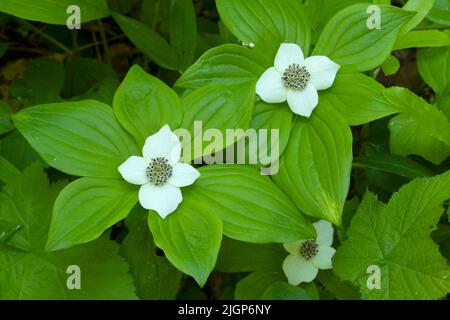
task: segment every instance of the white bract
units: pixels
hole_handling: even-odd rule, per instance
[[[282,267],[289,284],[296,286],[303,282],[310,282],[314,280],[317,275],[319,269],[332,269],[332,258],[336,251],[331,246],[333,239],[333,229],[332,224],[324,220],[321,220],[313,225],[317,233],[317,239],[300,240],[292,243],[284,244],[284,248],[291,254],[284,260]]]
[[[334,81],[340,66],[325,56],[312,56],[305,59],[301,48],[296,44],[285,43],[280,46],[275,59],[274,66],[265,71],[259,79],[256,85],[256,92],[264,102],[271,103],[281,103],[287,101],[289,106],[294,113],[302,116],[309,117],[319,101],[318,90],[324,90],[330,88]]]
[[[139,200],[141,205],[146,209],[156,211],[163,219],[176,210],[182,199],[182,194],[180,188],[193,184],[196,179],[200,176],[199,172],[189,164],[179,163],[181,155],[181,145],[179,139],[170,129],[166,124],[159,132],[147,138],[143,148],[143,157],[133,156],[127,159],[118,169],[123,178],[129,183],[141,186],[139,193]]]

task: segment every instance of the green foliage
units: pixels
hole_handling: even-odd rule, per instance
[[[373,194],[367,193],[351,224],[348,233],[349,238],[338,250],[334,259],[335,271],[342,279],[351,281],[359,285],[364,298],[375,299],[435,299],[443,297],[450,290],[450,269],[441,255],[436,244],[430,238],[431,227],[435,226],[443,212],[442,203],[450,198],[449,173],[431,178],[423,178],[415,180],[398,191],[387,204],[380,203]],[[381,271],[381,289],[371,290],[366,286],[367,276],[366,269],[372,265],[377,265]]]
[[[1,286],[0,297],[4,299],[128,299],[135,299],[133,281],[128,273],[128,265],[118,254],[118,245],[111,241],[103,238],[91,243],[52,253],[45,252],[44,248],[47,236],[53,202],[60,186],[56,185],[50,185],[46,176],[38,165],[33,165],[22,173],[18,173],[15,180],[8,184],[7,188],[0,194],[0,220],[15,224],[20,222],[21,228],[10,237],[7,244],[0,251],[0,282]],[[81,286],[82,290],[69,290],[62,279],[67,279],[66,269],[75,263],[82,271]]]

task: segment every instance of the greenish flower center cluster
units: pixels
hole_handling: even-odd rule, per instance
[[[311,77],[311,75],[308,71],[305,66],[301,66],[298,64],[291,64],[286,69],[283,74],[282,78],[283,84],[287,89],[296,90],[301,90],[305,89]]]
[[[300,254],[307,260],[309,260],[317,255],[318,251],[318,247],[319,247],[315,240],[310,239],[303,242],[300,248]]]
[[[146,170],[146,174],[149,179],[151,183],[157,186],[161,186],[165,184],[173,174],[173,169],[169,162],[166,158],[162,157],[157,157],[159,158],[154,158],[150,161],[149,165]]]

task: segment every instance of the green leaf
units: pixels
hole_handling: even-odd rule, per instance
[[[402,26],[411,18],[412,13],[391,6],[379,5],[382,20],[380,29],[369,29],[367,25],[370,19],[370,14],[367,13],[367,4],[356,4],[342,10],[331,19],[325,27],[314,50],[313,55],[326,55],[335,62],[341,65],[345,70],[358,71],[368,71],[382,64],[389,56]]]
[[[80,18],[82,23],[102,18],[108,16],[109,12],[106,0],[77,0],[76,3],[71,0],[60,0],[56,1],[52,0],[41,0],[38,2],[34,0],[2,0],[0,4],[0,11],[29,20],[38,21],[50,24],[55,24],[66,25],[67,19],[72,15],[67,13],[68,7],[75,4],[80,8]]]
[[[423,177],[430,176],[433,174],[431,170],[424,166],[410,159],[395,155],[389,154],[380,154],[361,156],[354,159],[354,165],[357,165],[373,169],[376,169],[391,173],[402,176],[407,178],[412,179],[419,177]]]
[[[297,210],[295,206],[271,180],[268,176],[264,176],[256,169],[244,166],[234,165],[212,165],[199,168],[201,175],[196,182],[194,187],[196,195],[208,204],[209,208],[223,220],[223,231],[226,236],[236,240],[254,243],[284,243],[304,239],[314,238],[315,233],[311,223]]]
[[[87,177],[76,180],[63,189],[56,200],[54,207],[53,212],[46,249],[53,251],[69,247],[96,239],[107,229],[127,216],[136,203],[138,198],[138,189],[122,180],[95,178],[91,178]]]
[[[434,6],[427,17],[430,20],[436,23],[443,24],[449,26],[450,26],[450,0],[436,0]]]
[[[311,296],[307,292],[305,289],[295,286],[293,286],[285,282],[275,282],[270,285],[264,292],[261,298],[264,300],[313,300]]]
[[[180,65],[180,69],[183,70],[190,66],[194,59],[197,42],[197,33],[196,12],[192,1],[180,0],[171,0],[170,25],[170,41],[177,54]]]
[[[134,137],[139,146],[143,146],[146,138],[160,130],[164,125],[168,124],[173,129],[179,128],[182,113],[180,100],[176,93],[164,83],[158,79],[148,74],[138,66],[134,65],[130,70],[114,96],[114,112],[121,125]]]
[[[163,37],[155,31],[139,21],[113,12],[112,15],[123,31],[135,46],[159,65],[170,70],[179,70],[180,68],[177,53]]]
[[[112,109],[105,104],[92,100],[87,100],[78,102],[67,102],[55,104],[41,105],[26,109],[16,114],[13,118],[15,125],[33,147],[49,165],[65,173],[80,176],[86,176],[106,178],[120,177],[117,167],[124,162],[129,156],[138,154],[138,150],[134,142],[120,126],[114,117]]]
[[[8,104],[7,104],[2,101],[0,101],[0,135],[4,134],[14,129],[11,119],[12,111]]]
[[[421,21],[425,18],[432,8],[436,0],[408,0],[406,4],[403,6],[403,10],[414,12],[417,14],[407,23],[406,23],[402,29],[402,35],[397,41],[402,39],[403,36],[409,31],[413,29],[419,25]]]
[[[200,286],[204,285],[210,273],[214,268],[219,250],[222,237],[222,222],[209,207],[207,203],[198,199],[192,187],[183,188],[183,201],[175,212],[163,219],[154,212],[150,212],[148,219],[148,223],[156,245],[163,250],[168,260],[176,267],[183,272],[193,277]]]
[[[387,116],[399,111],[388,103],[381,93],[386,88],[375,80],[365,75],[358,73],[338,73],[332,87],[321,94],[320,99],[324,100],[343,116],[347,123],[354,126],[364,124]]]
[[[384,95],[389,102],[399,110],[401,114],[392,119],[389,123],[389,128],[391,133],[390,140],[390,148],[392,153],[403,156],[407,156],[413,154],[419,155],[431,162],[437,164],[441,163],[446,157],[450,155],[450,123],[446,116],[439,110],[411,92],[407,89],[398,87],[394,87],[385,90]]]
[[[349,239],[339,248],[333,260],[334,270],[342,279],[351,281],[360,286],[363,298],[376,299],[438,299],[446,295],[450,290],[450,269],[447,265],[446,261],[440,254],[437,245],[430,239],[430,232],[437,223],[443,211],[442,203],[450,198],[450,172],[430,178],[420,178],[402,187],[398,193],[394,194],[387,205],[378,202],[373,194],[367,193],[358,211],[354,217],[348,232]],[[378,265],[381,272],[381,289],[369,290],[366,284],[369,275],[365,272],[370,265]]]
[[[280,163],[280,172],[274,176],[274,180],[277,184],[291,199],[302,212],[317,218],[323,218],[337,225],[341,224],[342,211],[349,187],[352,158],[352,136],[349,128],[345,121],[333,108],[329,103],[321,99],[311,118],[297,118],[292,129],[289,143]]]
[[[400,68],[400,61],[394,55],[390,55],[386,60],[381,66],[383,73],[387,76],[393,75],[397,73]]]
[[[255,91],[254,86],[249,84],[236,86],[218,85],[213,84],[196,90],[182,100],[184,112],[181,127],[189,130],[191,139],[183,140],[183,158],[187,163],[189,160],[209,156],[214,152],[218,153],[225,148],[235,143],[237,139],[236,137],[225,139],[227,135],[226,131],[230,128],[239,128],[246,131],[249,127],[254,108],[255,98]],[[223,139],[215,139],[211,138],[210,142],[203,138],[202,134],[209,129],[214,129],[222,135]],[[217,142],[220,146],[213,148]],[[226,143],[221,143],[224,139]]]
[[[16,176],[20,174],[20,171],[15,167],[7,160],[4,157],[0,156],[0,181],[2,181],[6,184],[10,184],[11,183],[15,180]]]
[[[330,292],[336,299],[341,300],[359,300],[360,298],[359,292],[357,288],[351,285],[350,283],[342,281],[336,276],[334,274],[332,270],[321,270],[318,275],[318,279],[320,283],[324,286],[326,290]]]
[[[235,295],[235,300],[254,300],[263,299],[264,294],[269,287],[275,283],[282,281],[287,281],[282,271],[281,267],[275,269],[262,270],[254,272],[244,278],[236,284]]]
[[[130,264],[130,271],[134,278],[138,295],[141,299],[150,300],[158,300],[175,299],[181,280],[181,273],[177,270],[163,257],[157,255],[155,246],[147,224],[147,215],[142,208],[139,207],[130,214],[126,221],[129,233],[121,245],[120,252]]]
[[[203,55],[191,66],[183,74],[176,83],[176,86],[184,88],[191,88],[196,89],[212,83],[229,85],[242,84],[250,84],[255,85],[260,75],[267,69],[268,65],[260,55],[251,49],[233,44],[224,44],[208,51]]]
[[[305,11],[307,14],[314,32],[313,36],[318,34],[324,28],[326,24],[336,13],[345,8],[351,5],[359,3],[369,3],[373,1],[367,0],[305,0],[304,7]]]
[[[21,79],[13,81],[11,90],[11,94],[19,101],[25,101],[27,105],[31,105],[57,102],[61,101],[60,95],[64,85],[65,71],[63,64],[58,61],[45,58],[38,58],[40,59],[30,60],[27,64],[26,71]]]
[[[407,48],[424,47],[441,47],[450,45],[450,37],[447,33],[437,30],[425,30],[423,31],[412,31],[405,34],[398,38],[393,50],[399,50]]]
[[[3,242],[5,242],[21,228],[21,225],[0,220],[0,243]]]
[[[216,3],[221,19],[229,30],[243,43],[254,43],[254,50],[261,54],[268,62],[272,63],[281,43],[296,43],[301,46],[305,55],[308,53],[310,42],[310,28],[308,20],[299,1],[281,0],[276,1],[270,0],[217,0]]]
[[[82,245],[71,249],[50,253],[44,251],[51,211],[58,188],[54,185],[50,187],[46,176],[39,165],[33,165],[22,174],[0,194],[0,220],[16,224],[20,220],[21,228],[10,237],[7,243],[15,246],[3,246],[0,252],[0,299],[4,300],[13,299],[52,299],[136,299],[131,276],[128,273],[128,265],[118,254],[118,245],[111,241],[105,239],[101,239],[86,245]],[[81,275],[81,290],[69,290],[65,284],[70,275],[66,271],[70,265],[76,265],[80,267]],[[16,249],[19,244],[22,250]]]
[[[419,73],[425,82],[434,90],[436,94],[441,95],[443,94],[446,88],[450,86],[450,46],[449,47],[421,49],[418,55],[417,62]]]
[[[224,236],[216,265],[216,270],[229,273],[238,272],[248,272],[266,269],[273,269],[280,268],[284,259],[286,258],[287,253],[281,245],[277,244],[254,244],[233,240]]]

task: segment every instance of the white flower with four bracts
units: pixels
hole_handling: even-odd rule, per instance
[[[330,88],[334,81],[340,66],[325,56],[312,56],[305,59],[301,48],[297,44],[285,43],[280,46],[275,58],[274,66],[265,71],[259,79],[256,85],[256,92],[264,102],[271,103],[281,103],[286,101],[293,112],[302,116],[309,117],[319,101],[318,90],[324,90]]]
[[[284,260],[282,267],[285,274],[288,280],[289,284],[296,286],[303,282],[311,282],[316,278],[319,269],[332,269],[332,258],[336,252],[334,248],[331,247],[333,240],[333,229],[332,224],[324,220],[321,220],[313,224],[317,234],[317,238],[315,239],[300,240],[292,243],[284,244],[284,248],[291,254]]]
[[[170,129],[166,124],[160,131],[146,139],[143,149],[143,157],[133,156],[127,159],[118,169],[123,178],[129,183],[137,185],[141,185],[139,193],[139,203],[146,209],[156,211],[163,219],[171,213],[176,210],[182,199],[182,194],[180,188],[193,184],[196,179],[200,176],[199,172],[189,164],[179,163],[181,155],[181,145],[179,139]]]

